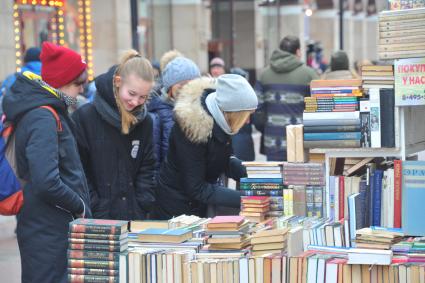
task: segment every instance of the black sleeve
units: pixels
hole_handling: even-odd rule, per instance
[[[240,207],[240,194],[239,192],[219,185],[206,182],[206,166],[207,162],[206,155],[206,144],[194,144],[184,138],[176,144],[177,152],[178,164],[181,169],[183,185],[186,192],[190,198],[206,204],[218,205],[230,207]]]
[[[78,194],[61,181],[59,169],[58,144],[57,124],[55,119],[49,111],[42,109],[37,109],[29,113],[27,117],[31,122],[27,125],[27,138],[25,150],[25,155],[28,162],[30,181],[35,194],[48,203],[66,210],[74,214],[79,214],[83,212],[84,208],[84,203]]]
[[[149,213],[153,208],[154,202],[155,204],[154,190],[156,186],[155,173],[156,158],[155,157],[153,140],[152,135],[152,121],[149,116],[145,121],[143,126],[146,127],[146,137],[143,146],[142,150],[142,154],[143,154],[141,163],[137,171],[136,184],[136,195],[137,201],[141,208]]]
[[[258,101],[258,106],[255,112],[251,117],[252,118],[252,122],[257,130],[261,132],[262,134],[264,131],[265,125],[267,121],[267,111],[265,101],[265,96],[264,92],[263,87],[260,81],[258,81],[255,86],[255,91],[257,95]]]
[[[90,205],[93,210],[95,210],[99,202],[99,197],[97,191],[96,186],[94,186],[93,177],[93,173],[92,169],[90,165],[91,164],[90,159],[90,153],[89,144],[86,136],[86,132],[84,129],[84,121],[82,121],[80,113],[83,108],[80,108],[72,114],[72,118],[74,122],[75,126],[74,131],[78,146],[79,153],[80,157],[83,167],[89,189],[90,197]]]

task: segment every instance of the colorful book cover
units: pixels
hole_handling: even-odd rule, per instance
[[[403,161],[402,166],[402,208],[402,228],[405,235],[418,236],[425,236],[425,207],[423,202],[425,199],[425,161]]]

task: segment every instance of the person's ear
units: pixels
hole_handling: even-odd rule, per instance
[[[297,49],[296,54],[297,57],[301,58],[301,49]]]
[[[122,82],[122,80],[120,76],[119,75],[115,75],[117,76],[114,76],[114,85],[119,88],[121,86]]]

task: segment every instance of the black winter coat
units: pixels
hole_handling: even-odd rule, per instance
[[[154,189],[155,185],[154,174],[155,160],[152,137],[152,121],[144,105],[137,116],[138,122],[127,135],[121,133],[121,117],[113,94],[112,81],[115,68],[111,68],[108,72],[97,77],[96,82],[97,92],[93,104],[87,104],[78,109],[72,116],[76,124],[77,140],[83,164],[89,184],[92,209],[95,218],[128,220],[145,219],[154,202]]]
[[[218,179],[223,172],[229,177],[237,178],[241,176],[231,176],[229,163],[232,152],[231,139],[214,121],[207,109],[205,103],[206,96],[214,90],[205,90],[214,86],[209,79],[198,79],[190,82],[183,88],[176,103],[175,110],[176,123],[172,129],[169,141],[168,154],[161,167],[158,182],[157,195],[156,218],[166,219],[183,214],[205,216],[208,204],[232,207],[240,207],[240,192],[218,185]]]
[[[77,146],[72,131],[72,122],[69,118],[65,104],[55,95],[56,91],[48,87],[43,88],[40,82],[27,73],[19,76],[11,89],[11,95],[6,96],[4,100],[4,109],[8,120],[13,121],[16,125],[16,153],[18,169],[18,175],[28,182],[23,188],[24,198],[24,204],[17,218],[17,236],[21,256],[22,276],[22,282],[67,282],[67,254],[69,222],[73,220],[76,214],[82,213],[85,205],[86,217],[91,217],[89,201],[89,194],[85,175],[78,154]],[[56,119],[50,111],[38,107],[45,105],[53,107],[59,115],[63,130],[58,132]]]

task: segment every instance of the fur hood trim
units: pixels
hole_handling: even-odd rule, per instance
[[[188,139],[194,143],[206,143],[209,137],[211,137],[214,124],[213,118],[202,105],[201,99],[205,89],[216,89],[216,83],[215,79],[203,77],[198,79],[193,80],[186,84],[181,90],[176,102],[174,110],[176,121],[179,125]]]

